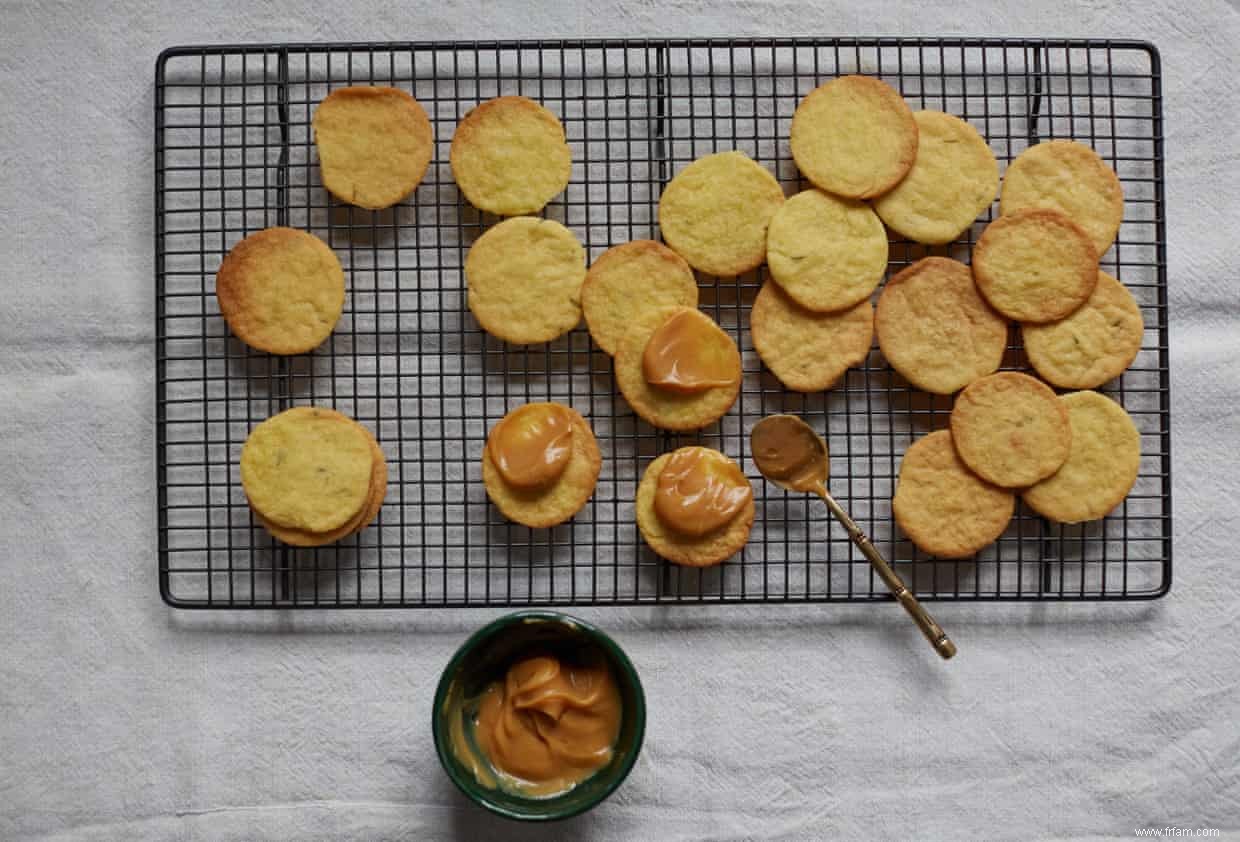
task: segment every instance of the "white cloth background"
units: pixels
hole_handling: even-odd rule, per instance
[[[0,3],[0,225],[7,240],[0,275],[0,839],[674,839],[811,838],[996,840],[1129,838],[1138,826],[1212,827],[1240,839],[1240,606],[1235,593],[1240,322],[1235,221],[1240,217],[1240,91],[1236,60],[1240,15],[1235,2],[1041,4],[1022,0],[840,3],[767,0],[399,4],[374,2],[56,3]],[[1174,433],[1176,583],[1164,601],[1127,605],[935,605],[935,613],[962,647],[956,662],[940,664],[896,607],[580,609],[616,635],[644,675],[651,715],[645,748],[629,782],[600,810],[557,827],[516,827],[485,816],[461,799],[440,771],[430,742],[429,705],[439,670],[464,636],[499,611],[193,615],[167,610],[156,593],[152,256],[152,68],[157,52],[170,44],[245,41],[734,34],[946,34],[1152,38],[1164,57]]]

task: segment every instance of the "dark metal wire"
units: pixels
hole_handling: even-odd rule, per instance
[[[763,484],[747,454],[747,431],[763,414],[797,412],[828,436],[835,493],[923,600],[1134,600],[1161,597],[1171,582],[1170,434],[1161,68],[1155,47],[1141,42],[1016,39],[748,39],[264,45],[176,47],[158,57],[155,85],[155,148],[158,550],[161,595],[171,605],[189,608],[345,607],[870,601],[889,598],[883,585],[821,506]],[[702,306],[739,340],[746,374],[738,404],[724,420],[696,435],[658,431],[636,417],[615,390],[610,361],[581,328],[544,346],[513,347],[482,333],[465,308],[461,267],[471,242],[497,219],[470,208],[453,184],[446,154],[455,124],[476,103],[504,93],[531,95],[561,116],[573,151],[573,183],[543,213],[572,227],[594,259],[611,244],[658,236],[657,205],[662,185],[693,159],[716,150],[739,148],[773,170],[790,192],[804,187],[786,146],[790,119],[798,99],[825,79],[851,71],[879,76],[900,89],[913,107],[947,110],[973,122],[1004,163],[1040,139],[1068,136],[1093,146],[1122,177],[1126,220],[1102,266],[1133,290],[1147,323],[1144,347],[1130,370],[1103,390],[1123,403],[1142,433],[1142,474],[1129,498],[1104,521],[1072,526],[1053,525],[1021,506],[1005,536],[973,560],[947,562],[925,557],[897,533],[889,507],[901,456],[912,439],[946,425],[951,399],[919,393],[892,372],[876,349],[828,393],[789,393],[759,363],[749,335],[746,315],[762,279],[757,272],[735,281],[700,277]],[[251,517],[237,474],[240,448],[253,425],[286,407],[312,403],[333,406],[369,425],[383,444],[391,468],[388,498],[376,525],[334,546],[301,551],[274,541]],[[214,299],[214,273],[229,248],[246,235],[273,224],[310,229],[337,250],[350,281],[345,313],[333,337],[313,354],[284,358],[254,352],[229,334]],[[426,107],[436,131],[436,154],[422,186],[402,205],[374,214],[332,200],[321,186],[310,127],[312,110],[329,90],[351,84],[389,84],[409,90]],[[534,531],[506,521],[486,502],[478,463],[486,432],[506,411],[530,399],[568,402],[590,418],[605,458],[595,497],[571,523]],[[644,466],[662,451],[700,441],[737,457],[755,482],[759,515],[747,550],[717,569],[691,570],[662,562],[643,545],[634,521],[632,499]],[[932,249],[893,238],[890,274],[930,252],[964,258],[993,209],[955,245]],[[1004,367],[1028,367],[1015,329]]]

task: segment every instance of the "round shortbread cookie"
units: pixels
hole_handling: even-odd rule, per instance
[[[927,257],[906,268],[889,280],[878,300],[875,317],[875,327],[880,349],[892,367],[915,387],[936,394],[952,394],[978,378],[993,373],[1001,363],[1008,337],[1008,323],[991,309],[978,292],[968,266],[944,257]]]
[[[259,350],[282,355],[305,353],[320,345],[332,332],[343,310],[345,291],[344,275],[338,258],[322,240],[306,232],[284,227],[273,227],[252,234],[235,245],[222,262],[216,277],[216,294],[221,312],[234,334],[245,343]]]
[[[374,461],[370,434],[349,417],[330,409],[303,406],[289,409],[263,421],[252,430],[242,448],[240,464],[241,481],[249,503],[257,513],[276,525],[318,533],[329,532],[352,521],[369,498]]]
[[[468,201],[481,210],[505,216],[536,213],[567,187],[571,173],[571,154],[562,124],[552,111],[524,96],[503,96],[483,103],[471,110],[458,124],[450,148],[450,163],[455,181]]]
[[[366,431],[371,440],[371,446],[374,460],[367,501],[351,521],[331,531],[319,533],[279,526],[255,511],[255,519],[275,537],[287,544],[303,547],[320,546],[328,544],[357,533],[368,526],[378,514],[386,497],[388,474],[386,460],[382,449],[367,429]]]
[[[699,293],[693,271],[685,260],[666,246],[652,240],[638,240],[610,248],[591,264],[581,291],[581,300],[584,317],[593,339],[609,356],[616,353],[624,337],[629,331],[653,326],[650,321],[667,306],[697,307]]]
[[[835,313],[814,313],[798,305],[775,283],[767,281],[759,291],[750,313],[750,327],[754,346],[763,362],[788,389],[801,392],[813,392],[828,389],[840,379],[847,369],[863,363],[871,349],[873,338],[873,307],[866,299],[849,309]]]
[[[701,536],[691,536],[680,533],[664,525],[655,511],[654,501],[661,472],[675,453],[690,450],[708,450],[718,458],[729,459],[726,455],[708,448],[688,447],[658,457],[647,466],[638,488],[635,504],[637,523],[645,541],[659,556],[679,565],[698,567],[707,567],[720,563],[741,550],[748,540],[755,515],[755,505],[752,498],[728,523],[711,533]]]
[[[730,385],[713,387],[696,393],[681,393],[651,385],[646,381],[643,369],[643,356],[646,346],[655,331],[676,313],[693,308],[671,307],[654,316],[647,324],[627,334],[614,358],[614,375],[620,391],[637,414],[655,427],[664,429],[686,431],[705,427],[722,417],[733,405],[740,391],[742,379],[740,351],[735,354],[736,381]]]
[[[506,482],[491,457],[488,446],[484,446],[482,457],[482,473],[485,489],[490,499],[505,517],[532,528],[551,527],[568,520],[584,507],[594,491],[601,468],[601,456],[595,436],[588,422],[577,412],[569,407],[564,407],[572,417],[572,453],[562,474],[547,487],[532,489],[517,488]]]
[[[1066,318],[1086,301],[1096,285],[1098,276],[1098,257],[1086,232],[1057,210],[1034,209],[1001,216],[986,227],[972,253],[972,271],[977,286],[992,307],[1009,318],[1023,322],[1043,323]]]
[[[1022,326],[1024,348],[1031,363],[1040,376],[1059,388],[1091,389],[1119,376],[1134,360],[1142,345],[1144,329],[1141,311],[1131,293],[1117,280],[1104,272],[1099,272],[1097,285],[1086,303],[1064,320],[1047,324]]]
[[[514,344],[527,344],[551,341],[573,329],[581,320],[581,289],[586,274],[584,249],[573,233],[558,222],[532,217],[513,217],[492,227],[476,240],[467,255],[464,268],[468,289],[468,306],[482,327],[491,334]]]
[[[1007,214],[1034,208],[1047,208],[1060,211],[1087,232],[1100,257],[1115,240],[1123,218],[1124,204],[1122,186],[1117,175],[1092,148],[1071,140],[1049,140],[1032,146],[1016,157],[1006,169],[1000,199],[1000,213]]]
[[[978,379],[965,388],[956,399],[950,418],[951,433],[960,458],[970,469],[989,482],[1007,488],[1027,487],[1053,474],[1067,459],[1071,443],[1071,430],[1066,410],[1053,391],[1039,380],[1019,372],[1001,372]]]
[[[938,430],[927,435],[908,446],[901,463],[897,486],[892,505],[892,512],[901,530],[921,550],[936,557],[952,559],[971,556],[999,538],[1009,524],[1015,508],[1015,493],[986,482],[970,471],[959,458],[949,430]]]
[[[312,123],[324,187],[337,199],[360,207],[375,210],[393,206],[414,191],[424,176],[432,157],[434,142],[431,124],[423,107],[407,92],[389,87],[357,86],[332,91],[316,108]]]
[[[833,79],[810,92],[797,106],[791,122],[791,153],[799,169],[813,185],[837,195],[858,199],[872,198],[886,193],[904,178],[913,164],[918,152],[918,127],[908,106],[897,91],[880,80],[863,76],[851,75]]]
[[[696,269],[719,277],[733,277],[756,267],[765,260],[767,228],[773,215],[784,202],[784,195],[777,181],[769,171],[739,151],[727,151],[704,156],[694,161],[673,178],[663,192],[658,209],[659,225],[666,243]]]
[[[874,201],[874,209],[889,227],[906,238],[925,244],[947,244],[960,236],[993,201],[999,186],[999,167],[992,150],[973,126],[958,117],[938,111],[922,110],[913,115],[918,127],[918,147],[915,161],[907,176],[892,189]]]
[[[1061,396],[1060,401],[1066,406],[1072,429],[1071,451],[1066,462],[1053,476],[1022,492],[1022,498],[1033,509],[1046,518],[1063,523],[1074,523],[1102,518],[1111,512],[1127,495],[1137,480],[1140,468],[1140,436],[1129,414],[1114,401],[1097,392],[1083,391]]]
[[[882,279],[888,261],[888,239],[881,221],[868,204],[858,201],[839,198],[815,189],[793,195],[773,216],[768,230],[767,257],[771,277],[801,306],[816,312],[833,312],[848,309],[868,298]]]

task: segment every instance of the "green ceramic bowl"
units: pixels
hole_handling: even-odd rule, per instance
[[[474,633],[456,652],[442,674],[435,696],[432,724],[435,746],[440,761],[449,778],[471,801],[501,816],[525,821],[552,821],[578,815],[598,805],[621,785],[634,764],[643,742],[646,715],[643,689],[633,664],[617,644],[602,631],[579,619],[556,612],[530,610],[503,616]],[[477,695],[491,681],[501,676],[515,657],[528,648],[570,646],[593,646],[607,658],[621,694],[622,716],[620,731],[611,763],[566,793],[548,798],[533,798],[486,786],[477,780],[470,766],[458,758],[452,748],[449,699],[459,692],[468,698]]]

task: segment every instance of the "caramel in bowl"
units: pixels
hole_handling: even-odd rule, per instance
[[[632,767],[644,736],[645,704],[641,684],[630,660],[610,638],[585,622],[555,612],[525,611],[500,618],[474,634],[457,652],[442,675],[435,699],[432,727],[437,753],[448,776],[467,797],[490,811],[511,818],[536,821],[566,818],[594,807],[619,786]]]

